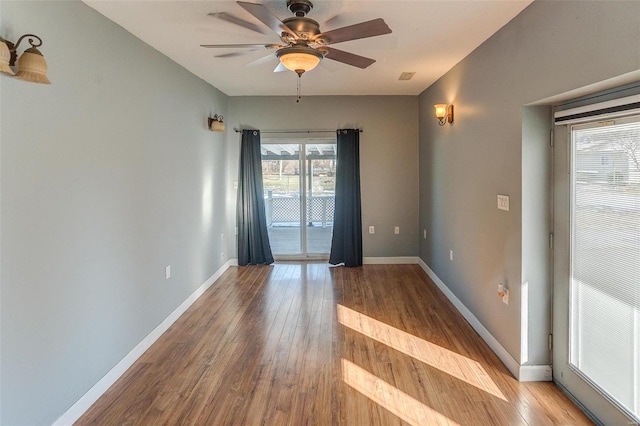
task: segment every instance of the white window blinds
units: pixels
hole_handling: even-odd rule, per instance
[[[640,417],[640,182],[640,117],[572,127],[571,293],[570,320],[570,364],[586,379],[623,409],[636,418]]]

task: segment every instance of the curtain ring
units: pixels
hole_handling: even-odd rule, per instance
[[[259,133],[258,132],[254,130],[253,133],[254,137],[255,136]]]

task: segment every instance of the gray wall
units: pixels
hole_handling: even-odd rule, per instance
[[[221,255],[227,244],[219,238],[227,223],[225,206],[226,136],[206,130],[206,116],[212,111],[226,116],[227,97],[82,3],[78,2],[1,2],[0,36],[14,40],[22,33],[33,32],[44,38],[42,50],[49,65],[51,86],[29,84],[0,74],[1,106],[1,277],[1,425],[51,424],[222,265]],[[172,278],[165,280],[165,266],[171,264]]]
[[[232,128],[255,128],[263,130],[360,128],[364,130],[360,137],[361,182],[363,230],[363,251],[365,257],[416,256],[418,252],[418,174],[417,143],[418,137],[417,96],[315,96],[303,98],[298,104],[293,97],[231,97],[229,103],[228,127],[230,180],[237,180],[240,137]],[[235,211],[230,209],[230,233],[235,229]],[[375,225],[375,235],[368,235],[368,225]],[[394,226],[400,226],[400,235],[394,235]],[[230,253],[235,253],[235,240],[230,247]]]
[[[522,363],[520,342],[521,284],[529,281],[530,297],[528,323],[528,364],[550,364],[545,335],[550,332],[550,306],[551,292],[548,269],[537,269],[549,255],[544,243],[549,225],[548,200],[548,178],[535,167],[540,164],[548,170],[548,149],[534,146],[548,144],[549,139],[541,123],[545,110],[522,110],[525,105],[640,69],[640,3],[636,2],[535,2],[419,96],[420,124],[420,227],[427,229],[428,238],[420,242],[420,256],[514,358]],[[433,113],[433,103],[454,103],[456,110],[455,123],[439,128]],[[506,280],[511,290],[510,304],[506,307],[496,296],[496,284]],[[511,210],[507,212],[496,210],[496,194],[510,195]],[[449,249],[455,250],[454,262],[449,261]],[[530,232],[533,226],[544,236]]]

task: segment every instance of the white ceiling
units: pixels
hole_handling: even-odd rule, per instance
[[[341,50],[372,58],[378,61],[364,70],[325,58],[316,69],[304,74],[301,81],[303,95],[416,95],[420,93],[530,4],[532,0],[404,0],[400,1],[360,0],[313,0],[314,8],[307,17],[319,21],[322,32],[382,17],[392,30],[391,34],[332,45]],[[279,38],[234,1],[138,0],[83,0],[88,5],[226,94],[232,96],[267,95],[296,95],[297,75],[292,72],[272,72],[278,63],[273,50],[219,49],[204,49],[199,44],[258,43],[279,43]],[[265,29],[264,35],[209,15],[215,12],[225,12]],[[291,17],[285,0],[261,1],[280,19]],[[412,81],[398,81],[401,72],[417,72]],[[216,58],[215,54],[244,53],[236,57]]]

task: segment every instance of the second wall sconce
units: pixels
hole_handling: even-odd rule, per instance
[[[42,41],[40,37],[32,34],[25,34],[19,38],[15,44],[0,37],[0,72],[13,76],[19,79],[31,82],[45,84],[52,84],[47,76],[47,64],[42,54],[37,48],[42,45]],[[25,50],[18,59],[17,50],[20,44],[26,37],[31,47]],[[11,67],[16,67],[17,60],[17,73],[15,73]]]
[[[215,114],[212,119],[210,116],[208,119],[208,125],[210,130],[216,132],[224,132],[225,130],[225,126],[222,115]]]
[[[453,105],[441,104],[434,105],[436,116],[438,119],[439,125],[442,126],[446,123],[452,123],[454,118]]]

